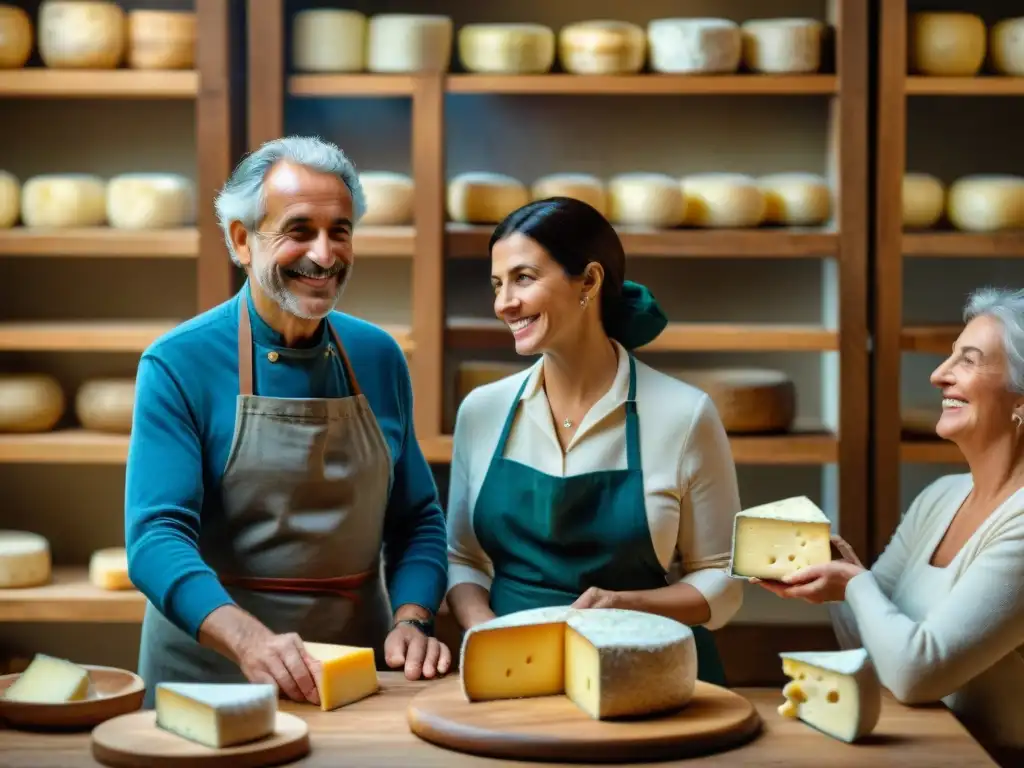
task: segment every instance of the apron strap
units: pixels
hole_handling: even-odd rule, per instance
[[[224,586],[232,586],[259,592],[292,592],[305,594],[324,593],[347,598],[354,602],[359,602],[360,598],[357,590],[369,582],[376,575],[377,571],[372,570],[346,576],[322,578],[284,578],[262,577],[244,577],[218,574],[218,578]]]
[[[635,360],[631,352],[626,352],[629,356],[629,386],[627,398],[625,403],[626,415],[626,435],[627,469],[633,471],[640,471],[642,467],[641,462],[641,457],[639,427],[639,419],[636,401],[636,375]]]
[[[496,458],[501,458],[504,453],[505,445],[509,436],[515,417],[519,401],[529,381],[529,373],[525,378],[514,399],[508,412],[493,455]]]

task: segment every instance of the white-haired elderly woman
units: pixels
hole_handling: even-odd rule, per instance
[[[942,700],[983,744],[1010,764],[1024,755],[1024,402],[1024,291],[981,289],[971,295],[964,310],[965,325],[947,359],[932,373],[931,382],[940,392],[942,406],[935,433],[957,444],[970,472],[942,476],[916,497],[878,561],[867,570],[841,538],[835,541],[842,558],[795,573],[783,584],[762,582],[762,586],[781,596],[829,603],[837,636],[843,647],[864,647],[869,652],[882,682],[902,703],[917,704]]]

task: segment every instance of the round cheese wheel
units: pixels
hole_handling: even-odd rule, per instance
[[[99,176],[88,174],[45,174],[29,178],[23,185],[21,199],[21,216],[25,225],[31,227],[47,227],[64,228],[98,226],[106,222],[106,183]]]
[[[778,18],[752,20],[742,23],[741,28],[744,66],[752,72],[776,74],[812,73],[819,70],[821,62],[821,42],[824,26],[821,22],[810,18]]]
[[[128,434],[131,429],[135,390],[135,381],[131,379],[95,379],[83,383],[78,390],[75,399],[75,410],[79,423],[87,430]]]
[[[993,174],[978,174],[960,178],[950,186],[947,197],[947,215],[953,226],[960,230],[976,232],[988,232],[1024,228],[1024,177],[1020,176]]]
[[[173,70],[192,69],[195,65],[196,31],[196,14],[191,12],[136,10],[128,13],[128,46],[127,63],[130,68],[153,70]]]
[[[697,73],[701,74],[730,73],[737,71],[741,62],[742,44],[739,25],[731,20],[716,18],[666,18],[651,20],[647,28],[650,64],[653,71],[668,73]]]
[[[796,414],[796,391],[794,383],[784,372],[766,369],[750,368],[725,368],[719,369],[671,370],[670,375],[707,393],[719,414],[726,432],[733,433],[781,432],[791,429]]]
[[[575,74],[634,74],[642,69],[646,60],[647,42],[645,31],[638,25],[624,21],[606,20],[590,20],[571,24],[560,29],[558,40],[558,55],[561,66],[567,72]]]
[[[735,173],[700,173],[684,177],[680,183],[685,198],[686,224],[693,226],[711,228],[742,228],[755,227],[762,223],[767,207],[766,196],[754,178],[747,175]]]
[[[908,52],[909,68],[912,73],[931,76],[973,76],[978,74],[985,60],[987,45],[987,32],[985,24],[981,17],[974,14],[959,12],[920,12],[911,14],[909,20]]]
[[[758,183],[765,197],[764,222],[792,226],[811,226],[824,224],[830,219],[832,207],[832,194],[827,182],[821,175],[799,172],[771,174],[759,178]]]
[[[55,427],[65,412],[66,402],[63,390],[59,383],[54,377],[47,374],[0,374],[0,432],[17,433],[35,433],[49,431]]]
[[[17,177],[5,171],[0,171],[0,229],[12,228],[17,222],[20,215],[20,206],[21,186]]]
[[[23,67],[30,57],[33,44],[33,31],[31,19],[24,10],[16,6],[4,4],[0,6],[0,69],[19,68]]]
[[[901,412],[901,431],[906,435],[935,437],[935,428],[940,416],[939,409],[915,408],[903,408]]]
[[[492,383],[525,370],[528,366],[519,363],[503,362],[474,361],[462,363],[457,369],[456,382],[456,403],[461,403],[470,392],[477,387]]]
[[[371,226],[395,226],[411,224],[414,216],[414,181],[407,175],[398,173],[381,171],[367,171],[359,175],[367,204],[367,210],[359,224]]]
[[[128,576],[128,565],[126,549],[122,547],[112,547],[97,550],[90,556],[89,571],[89,580],[96,588],[107,590],[124,590],[135,589]]]
[[[902,224],[905,229],[927,229],[933,227],[940,219],[945,208],[945,188],[939,179],[931,175],[923,173],[905,173],[902,182]]]
[[[52,68],[109,69],[118,67],[123,59],[126,47],[126,16],[117,3],[97,0],[44,0],[40,5],[38,18],[39,36],[38,44],[40,56],[46,66]]]
[[[52,573],[52,562],[49,542],[42,536],[31,532],[11,530],[0,530],[0,589],[13,589],[39,586],[49,583]]]
[[[536,74],[548,72],[553,66],[555,55],[555,33],[550,27],[531,23],[505,23],[487,24],[466,24],[460,29],[458,37],[459,58],[464,68],[470,72],[512,74]]]
[[[554,197],[568,197],[585,202],[597,210],[603,215],[607,215],[608,206],[607,193],[604,183],[597,177],[589,174],[575,173],[557,173],[540,177],[533,183],[531,192],[533,200],[539,200]]]
[[[451,220],[459,223],[496,224],[500,222],[509,214],[531,201],[529,192],[524,184],[511,176],[488,172],[469,172],[458,175],[449,182],[447,192],[447,210]]]
[[[414,72],[418,71],[445,72],[449,69],[452,49],[453,23],[451,17],[439,15],[381,14],[370,18],[368,27],[367,58],[368,70],[375,72]]]
[[[608,217],[614,224],[658,228],[671,228],[679,226],[684,222],[686,212],[684,198],[677,180],[665,174],[658,173],[636,172],[616,175],[608,181]]]
[[[120,229],[156,229],[180,227],[193,223],[195,217],[195,191],[192,181],[180,175],[152,173],[129,173],[111,177],[106,188],[106,217],[112,227]]]
[[[293,16],[292,37],[292,64],[295,71],[314,72],[357,72],[363,70],[366,62],[367,18],[363,13],[352,10],[319,8],[299,11]]]
[[[993,70],[1000,74],[1012,76],[1024,76],[1024,16],[1001,20],[993,25],[990,31],[988,47]]]

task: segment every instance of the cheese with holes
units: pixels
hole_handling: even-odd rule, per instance
[[[527,367],[519,363],[484,361],[472,361],[463,363],[458,367],[456,377],[456,402],[460,403],[474,389],[503,379],[521,372]]]
[[[414,183],[411,177],[405,174],[381,171],[368,171],[358,174],[368,208],[358,224],[372,226],[391,226],[406,225],[412,223],[414,216]]]
[[[94,690],[88,670],[67,660],[43,654],[36,654],[29,665],[5,692],[3,698],[9,701],[44,704],[60,704],[87,700],[94,697]]]
[[[56,378],[47,374],[0,374],[0,432],[19,433],[35,433],[49,431],[57,424],[65,412],[66,400],[63,390]]]
[[[371,17],[368,24],[367,65],[369,70],[375,72],[448,72],[451,57],[453,36],[453,23],[451,17],[439,15],[382,14]]]
[[[902,182],[902,226],[907,229],[927,229],[935,225],[941,217],[945,208],[946,191],[941,181],[932,175],[921,173],[905,173]]]
[[[363,70],[366,62],[368,23],[366,15],[358,11],[329,8],[317,8],[299,11],[293,16],[292,29],[292,65],[295,70],[301,72],[358,72]]]
[[[693,386],[708,394],[718,413],[726,432],[733,433],[781,432],[791,428],[796,413],[796,392],[794,382],[783,372],[774,370],[750,368],[718,369],[701,369],[670,371],[672,376]]]
[[[979,73],[985,60],[987,48],[987,29],[981,17],[974,14],[959,12],[918,12],[909,15],[908,56],[910,73],[931,76],[973,76]]]
[[[780,580],[787,575],[809,566],[831,561],[831,526],[828,518],[808,497],[800,496],[780,500],[741,511],[735,516],[730,573],[734,577]]]
[[[106,217],[111,227],[122,229],[158,229],[182,227],[193,223],[195,219],[195,189],[191,180],[181,175],[161,173],[127,173],[112,177],[106,186]]]
[[[128,577],[128,563],[125,547],[112,547],[96,550],[91,554],[89,566],[89,579],[92,584],[101,589],[114,591],[134,589],[134,586]]]
[[[98,69],[110,69],[118,67],[123,60],[127,45],[127,20],[124,12],[117,3],[97,0],[44,0],[40,6],[38,18],[38,47],[43,63],[49,68]]]
[[[647,28],[650,64],[652,70],[665,73],[707,74],[730,73],[737,71],[741,62],[742,44],[739,26],[735,21],[718,18],[665,18],[652,20]]]
[[[203,683],[158,683],[155,694],[156,725],[164,730],[213,749],[218,749],[253,742],[272,734],[276,726],[277,703],[277,686],[270,684],[245,683],[235,684]]]
[[[751,20],[743,23],[741,27],[743,62],[746,68],[756,73],[783,74],[813,73],[819,70],[821,62],[821,43],[824,26],[821,22],[810,18],[780,18]]]
[[[52,573],[52,559],[50,545],[46,538],[38,534],[26,531],[0,530],[0,589],[13,589],[40,586],[50,582]]]
[[[758,179],[758,183],[765,197],[766,206],[763,222],[791,226],[815,226],[825,224],[832,215],[832,195],[827,181],[820,175],[808,173],[792,172],[765,175]]]
[[[679,709],[689,703],[696,687],[697,655],[693,634],[688,626],[663,616],[622,609],[576,609],[555,607],[524,610],[475,625],[465,633],[460,652],[460,674],[464,694],[470,702],[564,694],[581,710],[594,719],[646,715]]]
[[[953,226],[960,230],[975,232],[990,232],[1024,228],[1024,176],[993,174],[977,174],[960,178],[951,185],[948,192],[946,213]]]
[[[374,652],[372,648],[308,642],[303,643],[308,654],[320,663],[320,669],[317,675],[316,683],[321,701],[321,710],[328,711],[342,707],[372,695],[380,689],[376,668]]]
[[[529,191],[523,183],[509,175],[487,172],[468,172],[456,176],[449,182],[447,192],[447,208],[449,217],[455,222],[481,224],[496,224],[503,220],[506,216],[530,201]]]
[[[66,228],[100,226],[106,222],[106,183],[99,176],[88,174],[45,174],[32,177],[23,182],[21,197],[21,216],[25,225],[31,227]]]
[[[663,173],[635,172],[616,175],[608,181],[608,217],[614,224],[658,228],[672,228],[682,224],[686,214],[684,197],[677,180]]]
[[[1024,17],[1018,17],[1001,20],[994,24],[990,30],[988,47],[992,68],[999,74],[1019,77],[1024,75]]]
[[[782,690],[785,700],[778,710],[780,715],[797,719],[829,736],[848,743],[856,742],[873,731],[879,720],[881,709],[881,685],[868,653],[862,648],[830,652],[801,652],[781,653],[783,673],[791,679]]]
[[[20,207],[21,185],[19,179],[10,173],[0,170],[0,229],[11,228],[17,223],[20,215]]]
[[[558,36],[558,56],[562,68],[568,73],[591,75],[632,74],[639,72],[643,68],[647,54],[647,39],[644,29],[630,22],[610,20],[591,20],[569,24],[561,29]]]
[[[536,74],[549,72],[554,62],[556,45],[554,32],[550,27],[533,23],[473,23],[461,27],[458,36],[459,57],[463,67],[469,72],[511,74]]]
[[[33,45],[33,32],[32,21],[26,12],[21,8],[6,4],[0,6],[0,69],[22,68],[30,57]]]
[[[580,173],[558,173],[547,175],[539,178],[533,183],[531,191],[533,200],[539,200],[554,197],[569,197],[589,204],[603,215],[607,215],[608,204],[606,187],[602,180],[593,175]]]
[[[153,70],[181,70],[194,68],[197,33],[196,16],[195,12],[142,10],[135,10],[128,13],[127,63],[130,68]]]
[[[747,175],[735,173],[699,173],[686,176],[680,182],[685,201],[686,224],[706,228],[744,228],[755,227],[762,223],[767,210],[766,196],[755,179]]]
[[[75,399],[75,410],[78,421],[86,430],[128,434],[131,430],[135,391],[135,380],[131,378],[122,379],[97,379],[84,382],[77,391]]]

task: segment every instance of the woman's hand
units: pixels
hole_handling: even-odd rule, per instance
[[[838,536],[832,536],[832,544],[840,555],[841,559],[807,567],[785,577],[780,581],[751,580],[781,598],[798,598],[814,604],[830,602],[839,602],[845,600],[846,586],[850,580],[866,570],[849,544]]]
[[[577,609],[600,608],[609,608],[622,607],[619,598],[620,593],[595,587],[590,587],[570,606]]]

